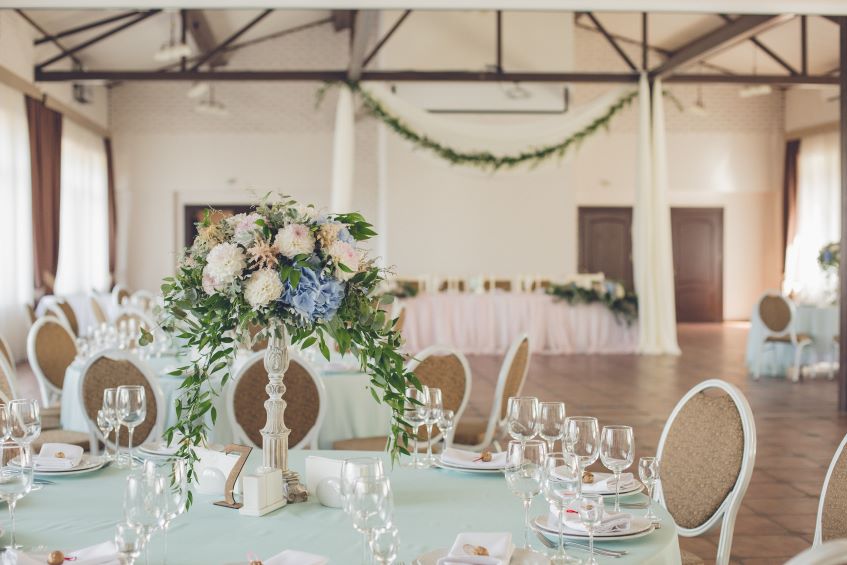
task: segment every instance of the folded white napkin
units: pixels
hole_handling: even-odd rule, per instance
[[[108,541],[95,545],[67,553],[66,556],[75,560],[66,562],[76,565],[119,565],[119,560],[114,542]],[[31,553],[27,554],[14,550],[7,550],[2,555],[0,562],[4,565],[42,565],[47,562],[48,552]]]
[[[624,532],[630,529],[631,521],[631,515],[627,513],[616,513],[604,511],[604,515],[600,525],[595,527],[595,533],[602,534],[620,532]],[[578,514],[568,512],[565,516],[565,526],[569,529],[582,532],[587,532],[587,529],[581,520]],[[554,518],[551,522],[555,524],[558,518]]]
[[[42,446],[38,456],[33,458],[37,469],[40,460],[46,464],[58,468],[63,468],[65,469],[75,467],[80,464],[83,454],[83,448],[76,445],[61,443],[45,443]],[[54,459],[66,462],[70,462],[70,465],[65,464],[60,467],[61,463],[53,462]]]
[[[491,461],[485,462],[481,460],[475,461],[481,457],[480,453],[452,448],[447,448],[441,455],[442,461],[446,464],[461,467],[477,469],[501,469],[505,467],[507,456],[506,452],[492,453]]]
[[[505,565],[510,562],[514,548],[510,533],[460,533],[446,556],[439,559],[437,565],[461,564],[466,565]],[[489,556],[469,555],[465,550],[465,545],[482,546],[488,550]]]
[[[594,483],[583,483],[582,490],[585,493],[597,493],[614,492],[616,488],[616,481],[613,474],[609,473],[602,473],[594,472]],[[620,479],[620,490],[626,490],[634,486],[635,480],[632,473],[622,473]]]
[[[49,457],[38,455],[33,458],[34,471],[51,471],[70,470],[76,465],[70,460],[61,458]]]
[[[284,551],[268,559],[263,560],[263,565],[324,565],[330,561],[325,557],[295,550],[284,550]]]

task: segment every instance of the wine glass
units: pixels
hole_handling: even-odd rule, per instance
[[[10,544],[6,549],[19,548],[16,544],[15,510],[17,502],[31,491],[33,479],[33,465],[31,449],[30,445],[11,442],[0,443],[0,498],[8,504],[11,526],[11,537]]]
[[[444,444],[442,451],[442,453],[447,449],[449,449],[452,445],[452,433],[455,426],[455,414],[453,410],[446,409],[442,409],[439,417],[437,423],[438,428],[442,436]]]
[[[122,564],[132,565],[140,554],[141,549],[144,543],[143,538],[143,528],[126,523],[120,523],[116,526],[114,539],[116,550],[120,557]]]
[[[344,505],[344,509],[349,515],[349,499],[356,481],[361,478],[377,478],[385,475],[384,470],[383,463],[381,459],[370,457],[345,459],[342,463],[340,478],[340,492]]]
[[[435,461],[432,452],[432,428],[438,421],[443,407],[441,390],[438,388],[430,388],[427,389],[427,410],[425,422],[427,433],[427,454],[425,460],[426,467],[431,467]]]
[[[414,387],[408,387],[405,392],[407,400],[404,406],[404,419],[412,428],[414,440],[414,450],[412,456],[412,460],[409,466],[415,468],[420,466],[418,459],[418,432],[421,426],[425,423],[427,411],[427,396],[425,388],[420,390]]]
[[[548,453],[553,452],[556,440],[561,440],[564,435],[565,428],[566,408],[564,402],[541,402],[539,410],[539,425],[538,434],[547,441],[548,447]]]
[[[384,528],[376,529],[372,534],[370,545],[372,556],[379,565],[390,565],[395,563],[398,555],[400,544],[399,537],[399,533],[396,527],[389,526]]]
[[[634,442],[633,429],[629,426],[614,425],[603,427],[601,435],[600,458],[604,465],[614,473],[615,481],[615,513],[620,511],[619,497],[620,491],[620,480],[622,471],[630,467],[634,459]]]
[[[105,438],[112,432],[112,423],[105,410],[101,408],[97,411],[96,423],[98,428]],[[104,459],[108,460],[112,459],[108,452],[108,447],[106,444],[104,451]]]
[[[653,494],[656,482],[660,479],[660,464],[658,458],[652,457],[641,457],[638,464],[639,476],[642,482],[646,485],[648,493],[648,511],[645,517],[653,522],[661,522],[661,518],[654,512],[653,505]]]
[[[557,452],[549,453],[545,461],[542,476],[542,490],[546,499],[558,512],[557,516],[559,540],[557,554],[551,558],[551,563],[558,565],[569,563],[577,563],[581,561],[567,555],[564,545],[564,526],[565,514],[570,503],[579,497],[581,490],[581,475],[577,457],[568,453]]]
[[[601,495],[594,494],[584,494],[578,499],[576,509],[582,522],[585,526],[589,534],[589,550],[590,556],[586,565],[598,565],[596,557],[594,553],[594,534],[595,530],[602,522],[604,515],[604,501]]]
[[[383,476],[359,478],[355,481],[350,497],[350,514],[353,520],[353,525],[355,529],[363,534],[363,565],[368,565],[370,561],[369,548],[372,531],[378,529],[385,528],[391,525],[393,509],[393,498],[389,479]]]
[[[515,440],[525,443],[536,435],[539,410],[539,403],[537,397],[509,397],[508,402],[507,423],[509,435]]]
[[[117,387],[117,411],[120,424],[128,428],[128,450],[130,461],[129,467],[135,467],[135,462],[133,454],[133,435],[134,429],[142,423],[146,417],[146,393],[144,387],[139,385],[126,385]]]
[[[164,551],[163,564],[167,562],[168,544],[168,533],[171,522],[186,510],[187,499],[189,488],[187,477],[187,467],[185,459],[169,459],[162,463],[158,463],[152,460],[146,460],[144,470],[147,475],[154,478],[159,477],[163,478],[168,486],[164,494],[165,507],[161,521],[161,527],[163,531],[164,543]]]
[[[149,560],[149,541],[154,531],[161,526],[166,504],[165,495],[167,484],[163,477],[151,477],[146,473],[134,472],[128,476],[124,493],[124,513],[126,522],[142,529],[142,541],[145,551],[146,560]]]
[[[113,458],[115,461],[115,466],[122,469],[126,466],[124,461],[122,461],[120,456],[119,435],[120,423],[117,412],[117,388],[107,388],[103,390],[103,399],[102,408],[107,419],[114,433],[114,449]],[[108,445],[106,445],[106,451],[108,456]],[[109,440],[107,435],[106,440]]]
[[[524,509],[524,547],[530,550],[529,539],[529,512],[532,499],[541,492],[541,480],[544,462],[546,457],[546,443],[541,440],[529,439],[525,441],[514,440],[509,442],[507,450],[507,458],[504,472],[507,483],[513,495],[521,498]]]
[[[34,400],[28,399],[16,399],[9,402],[10,432],[10,436],[12,440],[21,445],[29,446],[40,434],[41,429],[40,410],[38,403]]]
[[[11,436],[11,425],[8,407],[6,404],[0,404],[0,443],[10,440]]]
[[[595,462],[599,455],[599,427],[597,419],[593,417],[566,417],[565,440],[567,444],[567,451],[577,456],[579,461],[580,471],[584,472],[586,468]]]

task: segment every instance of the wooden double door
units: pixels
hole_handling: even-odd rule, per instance
[[[723,208],[671,208],[672,239],[677,322],[720,322],[723,318]],[[578,271],[582,273],[602,272],[609,278],[620,280],[629,289],[633,289],[632,238],[632,207],[579,207]]]

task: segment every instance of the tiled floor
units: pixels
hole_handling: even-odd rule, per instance
[[[707,378],[721,378],[741,387],[753,407],[758,433],[758,455],[752,481],[736,524],[732,549],[733,562],[748,565],[783,563],[811,543],[820,491],[825,473],[835,449],[847,430],[847,415],[839,415],[836,406],[836,383],[822,380],[794,384],[781,379],[764,379],[755,383],[745,374],[744,357],[747,329],[742,325],[681,325],[679,335],[682,352],[681,357],[619,356],[533,356],[525,392],[547,400],[565,400],[569,414],[595,415],[604,423],[626,423],[634,426],[638,456],[654,453],[664,423],[679,398],[693,385]],[[470,358],[474,380],[468,415],[487,415],[500,362],[500,357],[477,356]],[[680,540],[682,547],[713,563],[718,537],[716,532],[701,538]],[[35,396],[38,390],[31,372],[23,365],[19,370],[20,393]]]

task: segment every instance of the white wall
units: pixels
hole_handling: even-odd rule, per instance
[[[820,87],[792,88],[786,92],[786,114],[785,125],[786,131],[790,133],[810,128],[814,128],[827,125],[837,126],[839,118],[838,86],[818,86]]]

